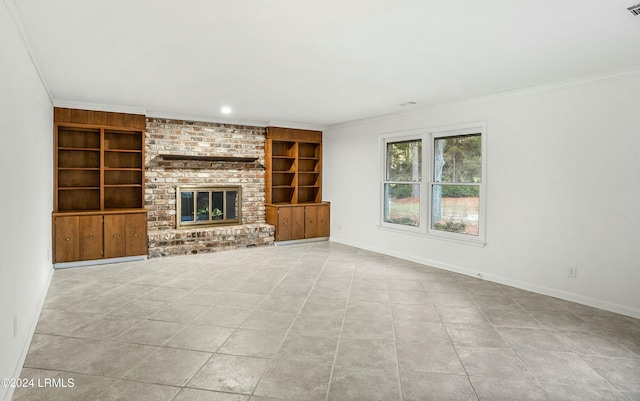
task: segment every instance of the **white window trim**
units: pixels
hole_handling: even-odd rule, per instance
[[[380,203],[381,207],[380,212],[380,226],[385,228],[396,229],[409,232],[418,233],[424,233],[426,221],[425,214],[422,209],[424,208],[423,200],[426,195],[425,175],[428,171],[426,165],[424,157],[425,139],[427,135],[426,131],[421,130],[398,133],[387,134],[380,137],[380,160],[382,161],[380,175],[382,178],[380,182]],[[420,186],[420,218],[419,227],[390,223],[384,221],[384,190],[386,181],[386,161],[387,143],[394,142],[407,141],[408,140],[421,140],[423,144],[422,153],[422,166]]]
[[[472,245],[485,246],[487,183],[487,156],[486,147],[487,137],[486,122],[482,121],[418,130],[386,134],[379,136],[380,165],[380,214],[378,227],[387,230],[414,234]],[[478,224],[479,228],[478,235],[473,236],[431,229],[431,190],[433,182],[433,148],[434,138],[441,137],[454,136],[479,133],[481,137],[482,167],[481,183],[478,184],[480,192]],[[422,149],[422,179],[420,183],[420,226],[416,227],[384,222],[384,189],[386,174],[386,153],[387,143],[420,138],[423,142]]]

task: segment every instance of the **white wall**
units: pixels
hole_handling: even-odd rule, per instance
[[[640,100],[640,74],[629,74],[583,82],[438,107],[413,113],[374,119],[333,127],[324,131],[324,198],[332,203],[331,240],[349,244],[473,275],[480,273],[488,279],[634,316],[640,317],[640,127],[637,111]],[[380,134],[463,123],[472,121],[487,121],[487,206],[486,247],[479,247],[381,229],[377,227],[380,213],[380,167],[378,138]],[[578,266],[577,279],[568,278],[567,270],[570,265]]]
[[[51,263],[47,258],[47,251],[51,249],[51,214],[53,202],[52,176],[53,108],[46,91],[30,59],[27,51],[4,3],[0,3],[0,52],[2,56],[0,67],[0,219],[2,226],[0,233],[0,378],[15,377],[19,372],[45,294],[53,271]],[[14,390],[0,387],[0,399],[8,400]],[[17,320],[17,332],[14,337],[14,316]]]

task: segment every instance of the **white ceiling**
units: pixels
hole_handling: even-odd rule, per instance
[[[5,0],[23,31],[26,40],[55,104],[146,111],[149,115],[262,124],[277,123],[321,127],[359,119],[545,84],[640,67],[640,16],[634,17],[625,9],[639,0],[443,0],[326,0],[322,1],[288,0]],[[232,115],[222,115],[219,109],[225,105],[233,107]],[[399,107],[407,101],[417,102],[416,106]]]

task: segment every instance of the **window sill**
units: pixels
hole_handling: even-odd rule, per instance
[[[443,235],[428,233],[414,229],[415,230],[401,228],[397,228],[379,224],[377,224],[377,228],[387,231],[412,235],[414,236],[425,237],[432,239],[442,240],[461,244],[482,247],[486,247],[486,242],[479,239],[469,239],[450,236],[445,234]]]

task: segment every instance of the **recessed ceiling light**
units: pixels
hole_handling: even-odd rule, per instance
[[[229,114],[233,111],[232,110],[230,107],[226,106],[225,106],[221,108],[221,112],[224,114]]]

